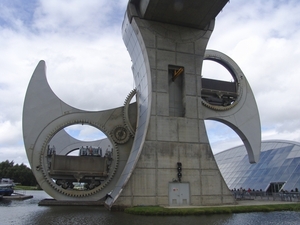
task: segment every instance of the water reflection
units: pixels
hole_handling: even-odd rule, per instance
[[[57,207],[53,209],[37,213],[37,214],[25,221],[24,220],[25,224],[63,224],[61,225],[70,224],[99,224],[110,225],[114,224],[131,225],[141,225],[139,224],[148,225],[167,225],[177,225],[187,224],[191,225],[196,224],[205,224],[216,225],[227,224],[226,221],[230,221],[231,215],[203,216],[186,216],[182,217],[176,216],[155,216],[157,217],[143,216],[131,215],[120,212],[110,212],[105,209],[101,209],[85,207],[86,208],[78,207],[70,207],[67,209],[64,207]]]
[[[93,224],[110,225],[118,224],[127,225],[137,225],[141,224],[146,225],[181,225],[185,224],[192,225],[196,224],[223,225],[245,225],[260,224],[269,225],[273,224],[286,225],[298,225],[300,220],[300,212],[283,212],[261,213],[223,214],[225,215],[195,216],[154,216],[156,217],[131,215],[120,212],[108,212],[105,208],[97,207],[87,207],[71,206],[73,207],[59,206],[47,207],[38,206],[38,202],[43,199],[49,197],[44,191],[33,191],[26,193],[34,196],[33,199],[22,201],[0,201],[0,212],[1,224],[25,225],[34,224],[50,225],[54,224],[61,225]]]

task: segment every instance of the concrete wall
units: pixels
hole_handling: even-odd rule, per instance
[[[124,41],[132,57],[138,54],[150,70],[145,77],[141,77],[133,59],[133,71],[139,96],[146,96],[145,91],[151,91],[148,107],[151,113],[146,136],[139,158],[130,178],[115,204],[128,206],[137,205],[169,205],[168,183],[177,179],[177,161],[182,163],[182,181],[190,184],[190,205],[213,205],[234,203],[234,200],[221,175],[210,148],[201,111],[202,107],[201,100],[201,70],[203,58],[207,43],[213,29],[214,21],[210,23],[206,30],[200,30],[144,20],[134,16],[130,24],[126,18],[123,27]],[[184,114],[178,117],[170,116],[170,106],[169,108],[171,78],[168,71],[170,65],[184,67],[184,72],[181,76],[183,80],[182,99]],[[144,81],[150,79],[151,82],[147,90],[140,88]],[[130,45],[130,38],[137,40],[134,45]],[[142,52],[136,54],[137,44]]]

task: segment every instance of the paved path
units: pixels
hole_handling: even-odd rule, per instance
[[[264,200],[263,200],[238,200],[236,203],[238,204],[229,205],[225,205],[207,206],[165,206],[165,208],[197,208],[214,207],[227,207],[244,206],[262,205],[267,205],[284,204],[299,204],[299,202],[283,201]]]
[[[264,200],[239,200],[241,201],[237,201],[237,205],[243,206],[246,205],[244,206],[251,205],[264,205],[281,204],[296,204],[298,203],[299,205],[299,202],[283,201]]]

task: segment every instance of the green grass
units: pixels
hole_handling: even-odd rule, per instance
[[[36,186],[28,186],[16,185],[14,188],[14,190],[38,190]]]
[[[169,215],[177,215],[181,216],[188,215],[200,215],[223,214],[240,213],[257,212],[261,212],[284,211],[300,211],[300,204],[279,204],[277,205],[270,205],[248,206],[241,206],[219,207],[214,207],[192,208],[165,208],[157,206],[147,207],[136,207],[126,208],[124,211],[129,214],[145,215],[149,215],[153,216],[157,215],[159,216],[164,215],[162,216]]]

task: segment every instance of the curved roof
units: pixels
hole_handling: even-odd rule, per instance
[[[300,187],[300,143],[296,142],[281,140],[270,140],[261,142],[261,152],[260,161],[255,164],[250,164],[248,161],[247,153],[244,145],[238,146],[219,153],[215,155],[215,158],[226,183],[230,189],[241,187],[247,189],[249,188],[257,190],[261,189],[266,191],[270,183],[284,183],[283,189],[289,191]]]

